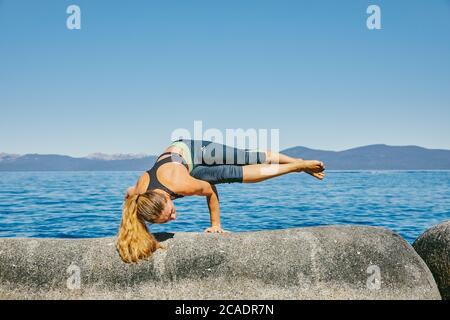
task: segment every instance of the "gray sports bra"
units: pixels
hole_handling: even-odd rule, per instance
[[[150,182],[146,191],[150,191],[156,189],[160,189],[168,193],[172,197],[170,198],[176,199],[184,196],[177,194],[162,184],[157,178],[157,171],[159,167],[166,163],[173,162],[177,162],[183,164],[189,171],[189,166],[181,155],[177,153],[171,152],[165,152],[159,156],[154,165],[150,170],[146,171],[149,175],[150,179]],[[163,159],[159,161],[161,157],[168,154],[172,155]]]

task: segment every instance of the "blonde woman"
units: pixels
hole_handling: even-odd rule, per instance
[[[255,183],[293,172],[305,172],[320,180],[325,177],[323,161],[296,159],[282,154],[269,151],[255,151],[235,148],[209,141],[191,140],[183,139],[174,142],[160,155],[152,168],[141,175],[135,186],[128,188],[124,201],[122,219],[116,245],[121,258],[126,262],[134,262],[150,257],[160,246],[148,229],[145,223],[165,223],[176,219],[176,210],[172,200],[186,196],[205,196],[209,210],[211,226],[204,231],[211,233],[224,233],[220,221],[219,198],[215,184],[226,183]]]

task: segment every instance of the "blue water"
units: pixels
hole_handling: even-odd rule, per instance
[[[223,228],[230,231],[242,231],[340,224],[355,224],[387,227],[412,242],[427,228],[450,218],[450,171],[329,171],[324,181],[319,181],[305,174],[293,174],[256,184],[230,184],[218,186],[221,203]],[[0,237],[58,237],[69,238],[114,236],[120,223],[122,199],[126,188],[134,184],[139,172],[0,172]],[[177,220],[163,225],[151,225],[151,231],[201,231],[209,226],[209,216],[205,199],[201,197],[189,197],[175,201],[177,209]]]

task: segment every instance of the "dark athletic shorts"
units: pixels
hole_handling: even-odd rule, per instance
[[[194,178],[206,181],[212,184],[229,183],[243,183],[243,170],[242,166],[246,165],[266,163],[266,152],[252,151],[248,149],[240,149],[209,141],[180,139],[176,142],[183,142],[189,149],[191,154],[192,168],[190,173]]]

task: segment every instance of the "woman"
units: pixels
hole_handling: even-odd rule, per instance
[[[211,227],[204,231],[211,233],[222,233],[220,218],[219,200],[215,184],[226,183],[255,183],[293,172],[305,172],[320,180],[324,179],[324,165],[321,161],[297,159],[281,154],[269,151],[251,151],[247,149],[239,149],[208,141],[182,139],[174,142],[161,154],[152,168],[141,175],[135,186],[128,188],[125,197],[122,220],[118,235],[116,246],[123,261],[132,262],[147,258],[156,250],[161,247],[154,237],[148,230],[145,222],[156,223],[165,223],[176,219],[176,212],[173,200],[180,197],[197,195],[206,197],[210,215]]]

